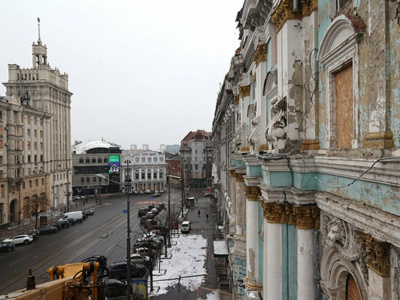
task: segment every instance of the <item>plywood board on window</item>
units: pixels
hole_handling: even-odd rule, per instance
[[[353,127],[353,71],[352,65],[348,66],[335,74],[336,102],[336,117],[337,125],[336,123],[337,133],[337,148],[342,148],[346,149],[351,148],[352,144],[352,139],[354,138]]]

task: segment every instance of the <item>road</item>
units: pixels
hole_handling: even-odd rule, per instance
[[[58,233],[54,234],[43,235],[37,240],[28,245],[16,247],[16,251],[7,253],[0,253],[0,295],[25,287],[28,270],[32,269],[33,274],[36,278],[36,285],[50,280],[46,270],[52,266],[82,261],[84,259],[93,255],[102,255],[107,257],[108,264],[125,259],[126,255],[127,216],[126,212],[127,204],[127,195],[114,195],[102,200],[102,205],[95,210],[95,214],[84,221],[65,229],[61,229]],[[131,245],[143,232],[140,226],[137,212],[140,207],[145,207],[151,202],[164,202],[167,208],[168,198],[167,191],[152,201],[148,195],[138,195],[130,196],[130,215],[131,237]],[[171,188],[171,211],[178,211],[181,206],[181,190]],[[167,209],[158,215],[157,219],[165,219],[167,215]]]

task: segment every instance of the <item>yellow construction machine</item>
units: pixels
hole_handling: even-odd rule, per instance
[[[62,266],[53,266],[46,271],[50,277],[50,281],[36,286],[35,279],[30,269],[26,287],[27,288],[19,290],[0,296],[0,300],[5,299],[36,300],[82,300],[86,299],[97,300],[101,300],[106,299],[106,293],[103,278],[108,275],[108,270],[102,266],[98,261],[83,262],[67,264]]]

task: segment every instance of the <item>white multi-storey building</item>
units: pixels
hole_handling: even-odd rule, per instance
[[[166,171],[165,154],[156,151],[146,150],[126,150],[122,152],[121,167],[121,179],[124,183],[128,178],[128,171],[131,182],[130,189],[137,192],[144,191],[159,191],[163,190],[166,183]]]

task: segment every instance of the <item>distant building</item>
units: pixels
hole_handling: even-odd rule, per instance
[[[50,67],[48,62],[47,48],[38,37],[38,41],[32,45],[32,68],[22,68],[16,64],[8,64],[8,81],[4,84],[7,98],[2,98],[0,111],[3,121],[0,125],[2,133],[0,139],[1,148],[0,163],[0,170],[4,177],[0,181],[0,223],[7,223],[18,222],[32,214],[34,210],[46,210],[50,208],[67,208],[71,194],[72,163],[71,158],[71,98],[72,94],[68,89],[68,75]]]
[[[181,147],[180,151],[183,157],[184,169],[184,174],[185,188],[189,187],[192,188],[203,188],[208,186],[211,184],[212,162],[212,146],[210,136],[211,133],[203,130],[190,131],[181,142]]]
[[[182,186],[182,180],[181,182],[182,174],[182,167],[181,169],[182,163],[182,158],[179,154],[169,153],[165,153],[166,165],[166,173],[168,177],[169,175],[171,182],[171,186],[177,187],[181,188]]]
[[[73,146],[73,152],[72,156],[73,162],[73,171],[72,182],[73,196],[90,195],[101,193],[115,193],[120,191],[120,166],[121,150],[119,146],[105,141],[87,141]],[[117,167],[116,171],[111,171],[114,163]],[[102,177],[97,176],[99,173]]]
[[[166,145],[165,152],[169,153],[173,153],[176,154],[180,152],[180,145],[176,144],[172,145]]]
[[[165,154],[160,152],[149,150],[124,150],[122,154],[121,165],[122,171],[121,169],[122,182],[125,182],[128,178],[127,172],[129,171],[129,179],[131,179],[130,192],[151,191],[158,191],[163,190],[166,182],[166,173]],[[127,167],[129,162],[129,168]]]

